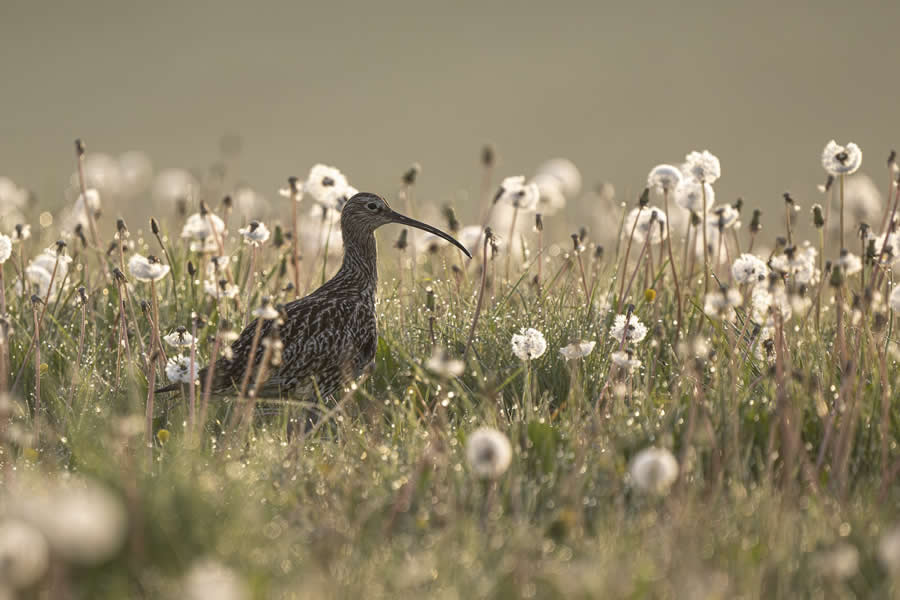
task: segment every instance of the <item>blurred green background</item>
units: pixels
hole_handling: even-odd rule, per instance
[[[723,176],[716,188],[723,202],[742,194],[752,206],[775,207],[787,189],[807,208],[824,178],[818,157],[827,140],[857,141],[865,152],[863,169],[885,186],[885,158],[898,137],[898,3],[882,2],[566,2],[283,2],[6,2],[0,20],[0,70],[3,82],[0,171],[47,200],[60,201],[73,165],[72,139],[83,136],[91,151],[146,150],[157,169],[175,166],[205,170],[216,158],[222,133],[241,135],[240,176],[272,200],[288,174],[303,176],[315,161],[338,165],[358,188],[392,194],[409,163],[422,163],[419,198],[441,203],[479,188],[478,156],[483,142],[495,143],[501,160],[497,175],[530,174],[542,160],[561,154],[579,165],[588,185],[609,180],[621,194],[638,192],[650,167],[659,162],[680,162],[687,150],[708,148],[722,158]],[[460,211],[473,217],[474,205]]]

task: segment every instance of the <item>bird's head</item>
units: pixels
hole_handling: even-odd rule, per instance
[[[444,239],[458,247],[467,257],[471,258],[470,254],[464,246],[450,235],[428,224],[415,220],[393,210],[384,199],[374,193],[360,192],[351,197],[342,208],[341,221],[341,226],[345,239],[350,232],[357,232],[368,234],[383,225],[394,223],[416,228],[431,233]]]

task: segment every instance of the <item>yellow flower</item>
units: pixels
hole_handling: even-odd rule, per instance
[[[645,289],[644,297],[646,302],[651,303],[655,301],[656,295],[656,290],[652,288]]]
[[[160,429],[157,433],[157,438],[161,445],[165,445],[168,441],[170,437],[170,432],[166,429]]]

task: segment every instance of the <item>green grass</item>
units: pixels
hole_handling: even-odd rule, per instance
[[[465,346],[480,279],[478,264],[459,277],[450,268],[460,260],[451,248],[427,257],[414,276],[397,270],[396,252],[381,233],[380,337],[374,372],[354,391],[325,404],[317,429],[307,436],[287,436],[287,422],[299,407],[257,420],[245,437],[227,429],[237,398],[213,399],[209,419],[190,436],[186,393],[156,398],[150,459],[143,432],[148,370],[139,351],[138,330],[148,346],[150,326],[140,307],[150,288],[130,277],[137,324],[128,313],[132,362],[124,358],[116,387],[118,288],[104,279],[96,254],[73,241],[74,261],[62,297],[49,303],[41,334],[41,412],[35,415],[35,368],[26,353],[34,331],[30,301],[14,293],[16,251],[4,268],[11,327],[11,374],[23,373],[13,393],[2,446],[3,498],[0,515],[17,518],[16,505],[51,481],[76,477],[106,485],[127,509],[129,528],[119,550],[98,565],[70,564],[54,553],[49,573],[21,597],[179,597],[183,578],[197,560],[213,559],[234,569],[255,598],[646,598],[890,598],[900,590],[877,558],[878,539],[895,523],[900,492],[896,482],[898,416],[892,405],[882,423],[882,397],[893,398],[897,387],[896,342],[887,326],[874,331],[875,312],[893,318],[882,306],[869,307],[843,329],[849,369],[839,360],[833,288],[824,285],[821,324],[796,314],[786,324],[778,361],[759,360],[739,336],[740,326],[726,326],[703,315],[697,274],[683,285],[685,320],[676,343],[674,292],[668,265],[657,262],[649,280],[642,269],[631,291],[634,313],[651,331],[633,350],[644,365],[628,380],[609,365],[618,343],[607,335],[613,315],[600,302],[618,289],[615,254],[595,262],[590,249],[581,256],[595,299],[586,303],[576,257],[564,251],[545,261],[543,288],[530,284],[535,268],[500,282],[505,257],[499,255],[464,375],[446,380],[424,368],[434,342],[459,358]],[[216,308],[187,277],[189,255],[172,219],[167,246],[174,273],[158,285],[162,334],[189,324],[192,310],[209,319],[199,334],[198,361],[205,365],[220,317],[241,321],[242,311],[231,301]],[[475,478],[464,454],[467,435],[482,425],[498,428],[513,442],[513,464],[496,482]],[[627,466],[636,452],[648,446],[668,447],[680,461],[680,477],[667,495],[646,495],[632,485]],[[285,301],[279,266],[291,245],[261,251],[254,306],[263,294]],[[512,353],[510,338],[524,326],[543,331],[549,350],[526,368]],[[828,553],[845,542],[859,550],[859,569],[842,580],[827,565]],[[557,350],[574,340],[597,340],[594,352],[581,361],[565,362]],[[76,367],[81,319],[76,290],[82,284],[88,291],[85,350],[80,370]],[[230,238],[233,274],[241,281],[249,258],[246,248]],[[135,232],[136,253],[165,256],[151,234]],[[712,354],[698,359],[690,348],[698,337],[706,340]],[[307,253],[303,273],[320,273],[322,264]],[[859,274],[846,278],[843,296],[859,289]],[[531,408],[524,403],[526,372],[531,373]],[[830,421],[832,433],[820,464],[816,464]],[[24,248],[31,257],[43,246],[31,239]],[[434,309],[428,309],[426,286],[435,291]],[[641,249],[631,249],[629,276]],[[40,422],[40,440],[30,436]],[[656,299],[643,295],[652,284]],[[156,433],[170,432],[163,445]]]

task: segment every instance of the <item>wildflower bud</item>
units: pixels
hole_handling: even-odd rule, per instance
[[[536,213],[535,218],[535,227],[536,231],[541,232],[543,231],[543,218],[541,213]]]
[[[795,249],[794,247],[786,248],[787,243],[787,239],[782,236],[776,236],[775,243],[776,249],[784,249],[784,253],[790,258],[793,256]]]
[[[233,199],[231,195],[225,195],[222,200],[222,205],[223,205],[225,209],[231,209],[233,206]]]
[[[894,166],[896,164],[896,160],[897,154],[896,150],[892,149],[890,152],[887,162],[887,165],[889,168]]]
[[[639,199],[639,206],[643,208],[649,205],[649,188],[645,187],[642,192]]]
[[[865,240],[868,234],[870,227],[866,222],[860,222],[858,230],[858,235],[860,239]]]
[[[824,272],[828,274],[831,270],[833,266],[833,264],[831,260],[826,260],[824,266]]]
[[[843,283],[843,276],[842,271],[840,267],[835,266],[832,271],[830,276],[829,283],[832,287],[839,288]]]
[[[579,234],[579,241],[583,242],[586,238],[587,237],[588,229],[583,226],[579,228],[578,236]]]
[[[87,240],[84,234],[83,227],[81,223],[79,223],[75,226],[74,231],[75,235],[77,236],[82,243],[82,247],[86,248],[88,244],[87,245]]]
[[[462,270],[458,265],[454,263],[451,267],[451,270],[454,274],[458,276],[462,274]]]
[[[579,235],[576,233],[571,234],[571,238],[573,242],[573,250],[577,253],[582,252],[583,248],[580,242]]]
[[[816,228],[820,229],[824,227],[825,223],[822,206],[818,204],[814,204],[812,208],[813,216],[813,223]]]
[[[594,257],[597,261],[598,260],[602,259],[604,254],[604,247],[599,245],[595,247]]]
[[[644,296],[646,303],[651,303],[655,301],[656,297],[656,290],[652,288],[645,289]]]
[[[403,229],[394,245],[394,247],[400,250],[405,250],[408,246],[408,229]]]
[[[868,307],[872,305],[874,298],[874,292],[870,287],[866,286],[863,291],[863,300],[864,304]]]
[[[274,228],[272,243],[275,248],[280,248],[285,242],[283,229],[280,225],[276,225]]]
[[[830,190],[835,180],[835,179],[834,175],[830,174],[826,180],[825,189],[826,192]]]
[[[691,226],[696,227],[702,224],[702,217],[698,214],[694,212],[692,212],[690,218],[691,222]],[[752,230],[752,226],[751,224],[751,228]]]
[[[189,260],[187,264],[187,268],[189,275],[193,278],[196,274],[197,273],[196,268],[193,263],[193,262]]]
[[[84,286],[80,286],[77,291],[82,304],[86,304],[87,302],[87,296],[86,289]]]
[[[759,209],[755,209],[752,216],[750,225],[750,229],[751,233],[755,234],[761,231],[762,226],[761,223],[761,212]]]
[[[158,236],[160,232],[160,230],[158,222],[154,217],[151,217],[150,222],[150,224],[151,230],[154,236]]]
[[[869,239],[866,251],[866,258],[868,263],[873,263],[876,257],[876,252],[875,239]]]
[[[414,163],[404,174],[402,178],[404,184],[408,186],[414,185],[418,176],[421,171],[421,167],[419,163]]]
[[[83,156],[86,150],[83,142],[80,138],[75,140],[75,145],[76,153],[79,158]]]
[[[67,244],[64,240],[60,239],[55,242],[57,255],[59,255],[63,253],[67,245]]]
[[[447,221],[449,230],[454,233],[460,229],[460,224],[456,216],[455,211],[453,207],[448,205],[444,205],[443,212],[444,216]]]
[[[288,282],[288,284],[281,290],[284,292],[288,294],[294,290],[294,285],[292,282]]]
[[[292,194],[296,195],[299,190],[299,184],[298,186],[299,181],[298,177],[294,176],[288,177],[289,188]]]
[[[482,165],[487,168],[492,167],[495,161],[495,150],[493,146],[489,144],[485,144],[482,149],[481,158]]]
[[[209,214],[209,210],[207,205],[205,201],[201,201],[200,204],[200,208],[199,213],[200,211],[201,216],[205,216]]]
[[[783,195],[784,200],[787,205],[793,205],[794,201],[789,192],[784,192]]]
[[[120,243],[116,240],[112,240],[109,244],[106,252],[106,256],[110,256],[114,251],[116,251],[119,246]]]
[[[428,286],[426,289],[426,308],[430,311],[434,311],[435,307],[435,295],[434,291],[432,287]]]
[[[31,300],[32,304],[43,304],[43,300],[36,294],[31,295]]]
[[[126,282],[126,277],[118,267],[115,267],[112,272],[114,277],[117,282],[122,283]]]
[[[151,309],[149,302],[145,300],[141,300],[140,302],[140,306],[141,310],[144,315],[149,317],[150,311],[150,307]]]
[[[742,197],[738,197],[734,203],[733,202],[732,206],[736,211],[740,213],[742,210],[744,202]]]
[[[488,226],[489,227],[485,227],[484,234],[485,238],[492,241],[494,237],[494,234],[492,228]]]
[[[856,293],[852,293],[851,309],[856,311],[860,310],[862,304],[860,296]]]

